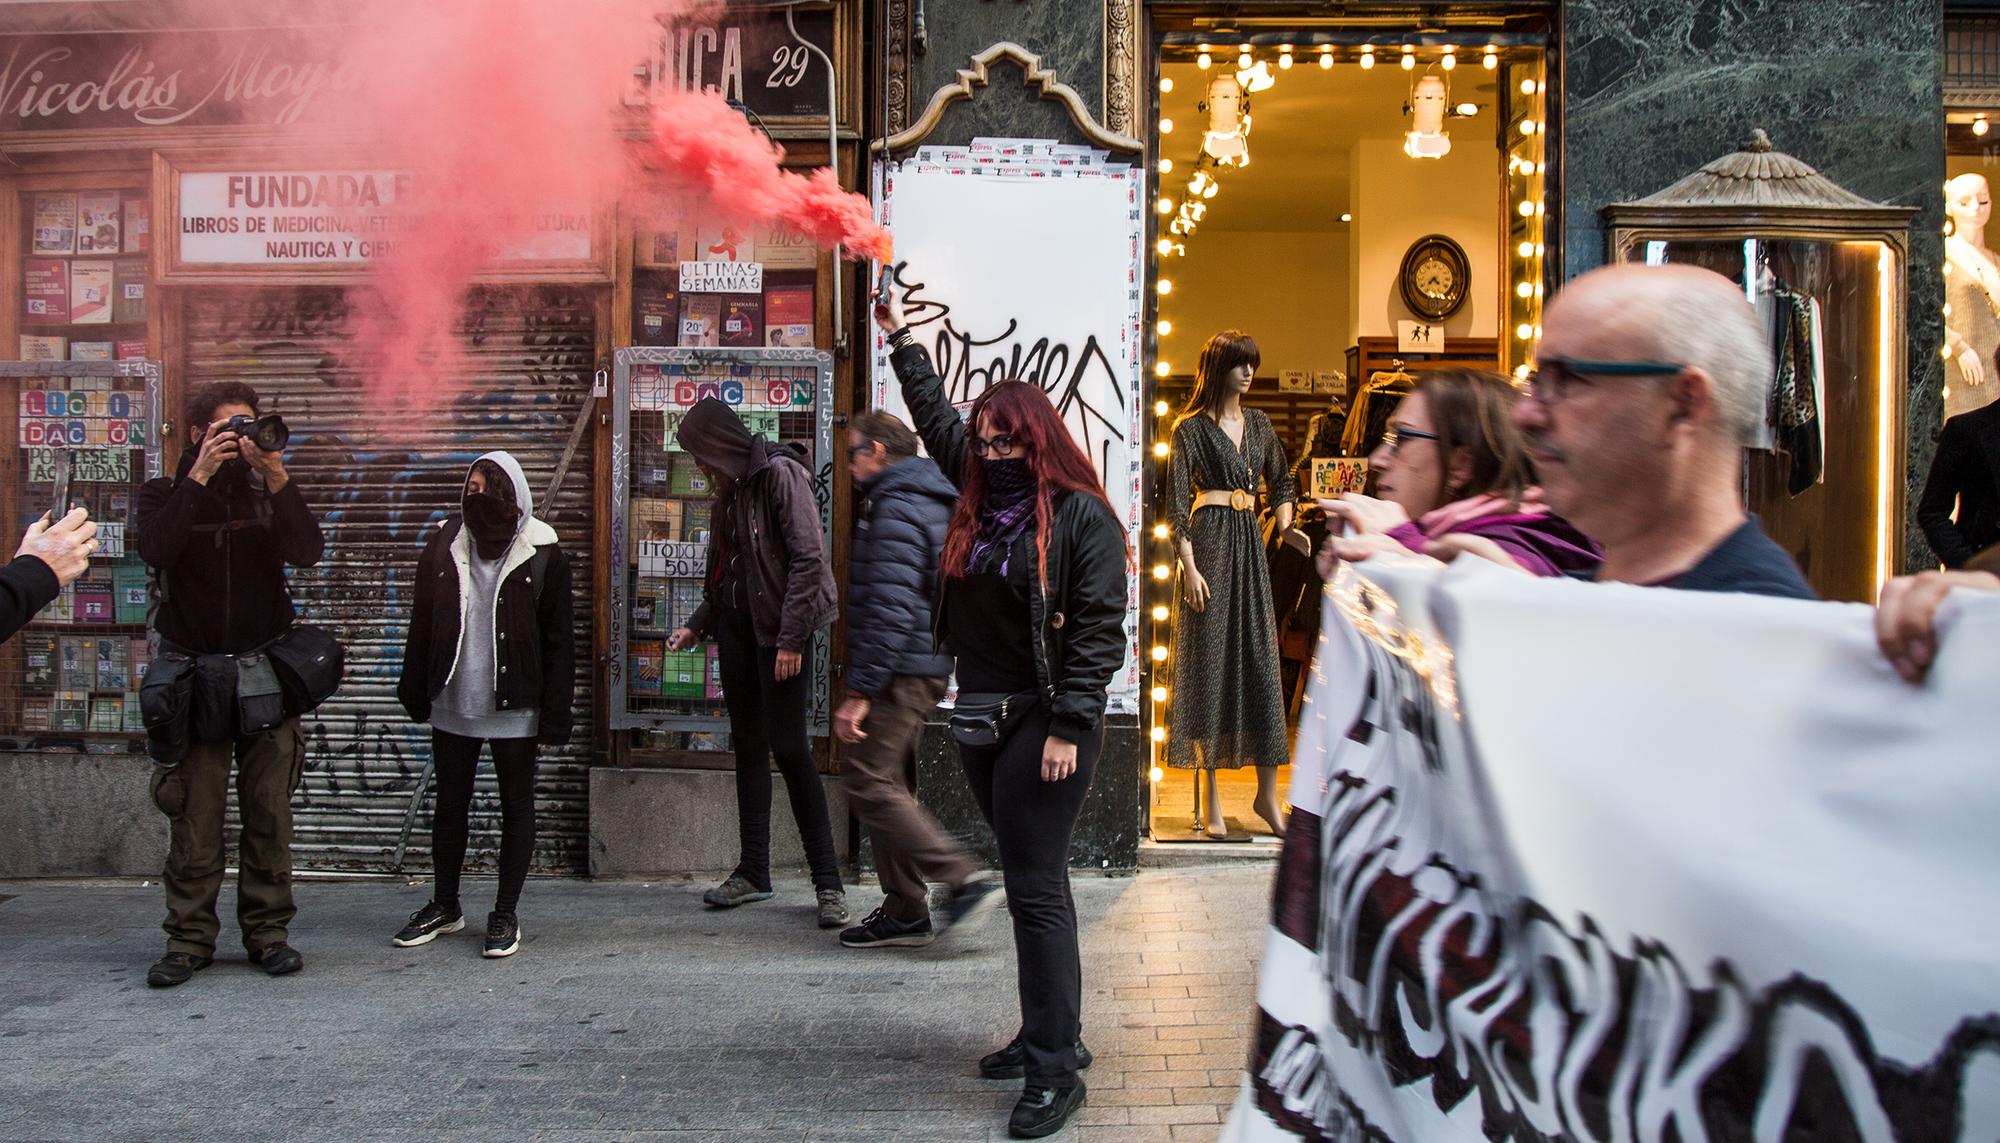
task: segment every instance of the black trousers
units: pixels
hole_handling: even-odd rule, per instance
[[[1015,940],[1027,1084],[1069,1088],[1078,1082],[1075,1047],[1080,1038],[1081,978],[1077,915],[1070,887],[1068,859],[1073,832],[1102,748],[1102,728],[1077,745],[1077,769],[1069,778],[1049,783],[1041,777],[1041,761],[1051,717],[1045,706],[1026,716],[1010,737],[994,748],[959,747],[960,761],[981,810],[996,835]]]
[[[433,822],[434,901],[447,910],[459,909],[460,876],[468,842],[470,809],[481,740],[433,729],[433,750],[437,786]],[[534,737],[484,740],[490,744],[501,798],[502,818],[499,884],[493,911],[509,915],[516,911],[531,859],[535,830],[534,777],[537,743]]]
[[[813,764],[808,733],[813,668],[810,647],[803,653],[800,673],[785,681],[775,680],[776,648],[759,648],[749,611],[723,606],[715,609],[722,687],[731,725],[738,797],[740,854],[736,873],[763,891],[771,888],[769,845],[772,787],[770,770],[773,757],[783,776],[797,827],[805,848],[816,890],[842,889],[822,781]]]

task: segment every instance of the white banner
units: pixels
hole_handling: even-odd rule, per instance
[[[1138,547],[1142,474],[1140,329],[1143,274],[1144,180],[1137,167],[1109,162],[1105,153],[1029,141],[977,140],[966,148],[922,148],[916,157],[876,169],[878,212],[896,240],[895,289],[904,301],[917,340],[929,350],[951,400],[963,410],[993,382],[1017,378],[1042,386],[1098,469],[1110,501]],[[1129,714],[1137,709],[1137,578],[1129,586],[1134,609],[1127,619],[1129,663],[1111,685],[1111,711]],[[886,339],[877,332],[872,403],[909,420],[888,359]]]
[[[1263,967],[1252,1059],[1225,1140],[1578,1141],[1758,1140],[1987,1141],[2000,1137],[2000,797],[1993,761],[2000,736],[2000,597],[1964,594],[1946,606],[1943,651],[1925,687],[1901,683],[1875,647],[1869,608],[1532,579],[1466,560],[1442,575],[1431,561],[1372,559],[1331,586],[1309,706],[1299,731],[1289,824]]]
[[[389,170],[265,170],[257,171],[185,171],[178,174],[179,198],[175,234],[181,264],[225,265],[360,264],[382,257],[425,225],[425,217],[413,208],[411,175]],[[502,260],[546,262],[589,261],[592,253],[593,220],[588,208],[550,208],[506,229],[531,236],[502,250]]]

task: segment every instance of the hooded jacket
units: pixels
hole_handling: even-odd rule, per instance
[[[164,597],[153,621],[163,640],[191,654],[234,654],[252,651],[285,633],[296,621],[285,568],[316,566],[325,551],[322,532],[294,479],[273,495],[241,468],[236,477],[219,474],[206,486],[188,477],[199,451],[185,449],[175,477],[150,479],[140,490],[132,520],[139,554],[158,574]]]
[[[533,497],[518,462],[507,452],[490,452],[477,459],[497,463],[511,478],[523,522],[502,559],[501,582],[492,614],[476,616],[466,614],[471,590],[472,539],[459,516],[449,517],[428,542],[418,563],[414,606],[408,630],[398,697],[413,721],[429,722],[434,703],[457,668],[465,623],[488,623],[494,660],[495,706],[500,712],[534,709],[538,714],[538,741],[552,746],[567,742],[571,731],[575,667],[571,570],[552,527],[533,516]],[[538,566],[544,582],[534,582]]]
[[[936,597],[938,573],[948,524],[960,494],[929,457],[910,457],[881,472],[865,484],[850,557],[847,621],[847,690],[873,698],[887,689],[893,676],[946,677],[954,669],[951,656],[938,653],[934,644],[932,602]]]
[[[1047,548],[1048,582],[1030,596],[1031,631],[1022,634],[1032,642],[1038,681],[1051,710],[1050,734],[1078,743],[1101,726],[1111,679],[1124,666],[1129,644],[1124,625],[1128,608],[1127,551],[1124,530],[1109,505],[1096,497],[1065,491],[1055,499]],[[952,405],[925,349],[913,344],[895,350],[890,358],[920,437],[947,477],[962,484],[969,434],[962,414]],[[945,599],[950,582],[940,581],[935,625],[937,647],[948,646]]]
[[[837,596],[804,447],[795,443],[775,444],[751,434],[728,405],[708,397],[692,407],[677,431],[677,441],[696,459],[731,478],[720,484],[710,537],[704,602],[687,623],[697,636],[712,637],[717,630],[714,614],[727,561],[740,554],[744,592],[759,647],[803,652],[816,631],[832,622],[837,612]]]

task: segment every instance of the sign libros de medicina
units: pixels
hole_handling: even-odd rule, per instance
[[[430,217],[415,208],[415,187],[410,173],[387,170],[267,170],[263,171],[186,171],[178,174],[179,210],[175,225],[179,261],[184,264],[249,265],[364,264],[392,253],[398,242],[422,230]],[[539,210],[508,231],[528,236],[500,251],[500,257],[516,261],[585,261],[591,257],[593,225],[589,210],[577,208]]]

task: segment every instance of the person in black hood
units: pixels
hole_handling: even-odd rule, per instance
[[[227,428],[233,416],[258,416],[258,395],[248,385],[225,381],[196,390],[187,404],[188,442],[175,477],[150,480],[140,490],[133,520],[138,551],[155,574],[162,596],[153,620],[163,652],[199,657],[204,683],[219,669],[226,679],[217,693],[230,730],[209,741],[194,741],[178,765],[156,767],[152,782],[154,802],[172,819],[171,844],[163,879],[168,906],[166,956],[149,971],[148,984],[163,988],[183,983],[212,960],[219,931],[216,903],[225,868],[223,826],[231,759],[236,760],[241,836],[238,917],[249,958],[274,976],[299,970],[304,958],[287,943],[288,924],[297,911],[292,898],[290,798],[302,775],[303,739],[296,716],[256,735],[235,734],[234,657],[261,649],[289,631],[296,619],[285,568],[315,566],[325,550],[320,526],[277,452],[267,451]]]
[[[718,642],[723,691],[730,718],[739,804],[740,858],[735,872],[703,897],[712,906],[725,908],[771,898],[769,841],[772,757],[783,774],[799,833],[806,847],[818,901],[818,922],[823,929],[845,925],[848,916],[822,784],[812,761],[807,724],[812,695],[811,645],[815,632],[834,620],[837,600],[805,449],[796,443],[775,444],[752,434],[729,405],[709,397],[689,408],[675,437],[714,482],[717,501],[709,547],[704,604],[669,640],[670,649],[684,652],[710,636]]]
[[[511,957],[523,939],[516,910],[530,862],[535,831],[534,778],[538,744],[561,745],[570,737],[574,676],[572,573],[551,526],[533,515],[534,500],[525,474],[512,454],[498,450],[477,458],[466,477],[459,518],[445,520],[419,559],[414,608],[409,625],[398,697],[414,720],[431,723],[437,795],[433,821],[434,895],[391,940],[401,948],[421,945],[465,927],[458,893],[477,763],[482,743],[489,744],[503,808],[499,884],[486,929],[484,956]]]

